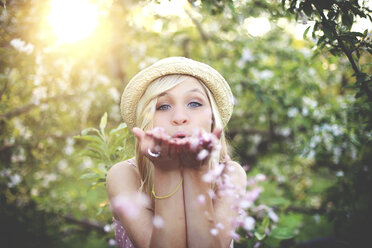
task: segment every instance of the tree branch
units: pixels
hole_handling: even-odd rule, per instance
[[[320,9],[318,5],[313,3],[317,11],[321,17],[321,18],[323,25],[327,27],[332,33],[337,40],[339,46],[343,52],[347,57],[357,77],[361,74],[361,72],[358,67],[352,56],[352,54],[346,47],[341,38],[338,34],[335,28],[330,25],[327,18],[324,14],[322,10],[323,9]],[[361,84],[362,88],[366,93],[369,99],[372,100],[372,93],[368,87],[368,86],[364,80]]]
[[[293,212],[307,214],[324,214],[326,211],[326,209],[322,208],[312,208],[306,207],[292,206],[288,206],[290,207],[286,207],[284,211],[287,212]],[[280,207],[275,207],[274,205],[274,210],[280,210]]]
[[[97,231],[103,234],[106,233],[104,229],[105,224],[95,221],[91,221],[87,219],[83,219],[79,220],[74,217],[71,215],[64,216],[64,218],[68,223],[76,224],[84,228],[85,229],[92,229]]]
[[[39,106],[39,104],[31,103],[26,105],[12,110],[7,113],[0,115],[0,119],[10,119],[12,118],[23,114],[38,106]],[[60,95],[52,97],[42,100],[41,103],[48,103],[48,102],[57,100],[62,99],[70,99],[80,95]]]
[[[208,41],[209,39],[208,35],[206,33],[203,29],[199,21],[194,18],[189,11],[185,9],[186,14],[188,15],[197,28],[200,34],[203,41]]]
[[[2,96],[5,92],[7,88],[8,84],[8,80],[6,78],[4,86],[0,93],[0,102],[2,98]]]

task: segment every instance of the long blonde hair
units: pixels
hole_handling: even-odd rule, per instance
[[[148,87],[138,103],[136,111],[136,126],[146,131],[153,129],[153,119],[156,108],[157,99],[160,94],[169,90],[181,83],[192,76],[175,74],[173,75],[167,75],[154,80]],[[152,199],[151,193],[153,182],[153,165],[151,161],[141,153],[138,142],[136,145],[136,162],[141,181],[141,185],[140,190],[146,194]],[[204,89],[205,90],[212,109],[212,125],[211,129],[212,131],[216,128],[223,128],[222,120],[219,113],[216,103],[212,94],[208,88],[204,84],[201,80],[197,79]],[[222,130],[221,139],[221,148],[217,157],[219,157],[219,162],[223,162],[228,154],[228,147],[223,130]]]

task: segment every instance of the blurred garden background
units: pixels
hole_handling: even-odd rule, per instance
[[[158,0],[0,0],[0,247],[110,247],[114,246],[111,215],[105,192],[104,178],[108,168],[116,162],[133,156],[133,137],[121,120],[119,109],[120,96],[127,82],[141,69],[164,57],[183,56],[204,62],[216,68],[228,81],[236,98],[234,113],[226,131],[233,151],[233,158],[246,167],[248,178],[267,177],[260,185],[262,192],[254,205],[248,211],[256,220],[247,230],[239,230],[241,237],[235,247],[368,247],[372,236],[372,36],[372,2],[365,0]],[[263,206],[271,214],[263,214],[256,210]]]

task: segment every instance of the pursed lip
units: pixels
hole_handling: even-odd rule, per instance
[[[176,139],[180,139],[188,137],[189,135],[187,132],[183,131],[179,131],[175,132],[172,136],[172,138]]]

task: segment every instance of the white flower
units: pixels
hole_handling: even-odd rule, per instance
[[[340,177],[344,176],[344,172],[342,171],[338,171],[336,174],[336,176]]]
[[[256,175],[255,178],[256,181],[261,182],[266,180],[266,176],[263,174],[260,173]]]
[[[111,226],[108,224],[106,224],[103,229],[104,229],[105,232],[110,232],[111,230]]]
[[[255,219],[253,217],[249,216],[247,216],[244,220],[243,224],[243,228],[249,231],[253,230],[255,226]]]
[[[34,88],[32,93],[31,102],[35,104],[35,105],[39,105],[40,104],[40,100],[45,99],[47,96],[47,88],[45,87],[36,87],[38,88]]]
[[[26,45],[25,41],[22,40],[18,38],[11,40],[10,43],[15,49],[21,52],[23,52],[27,54],[31,54],[33,52],[34,46],[32,44],[28,43]]]
[[[244,62],[249,61],[253,61],[255,58],[253,54],[249,49],[245,47],[246,48],[243,48],[241,60]]]
[[[116,245],[116,241],[115,240],[111,238],[110,240],[109,238],[108,244],[111,246],[115,246]]]
[[[258,73],[258,77],[263,80],[267,79],[271,79],[274,75],[274,73],[272,71],[268,70],[264,70]]]
[[[279,221],[279,217],[278,216],[273,210],[269,210],[268,215],[270,219],[274,222],[278,222]]]
[[[17,174],[13,174],[15,175],[11,175],[10,178],[10,182],[8,183],[8,187],[13,187],[17,185],[21,182],[21,177]]]
[[[298,109],[294,107],[293,107],[289,109],[287,114],[289,118],[290,116],[291,118],[296,116],[298,112]]]
[[[110,88],[109,88],[108,92],[109,94],[115,102],[119,102],[120,98],[120,94],[118,90],[116,88],[112,87]]]

